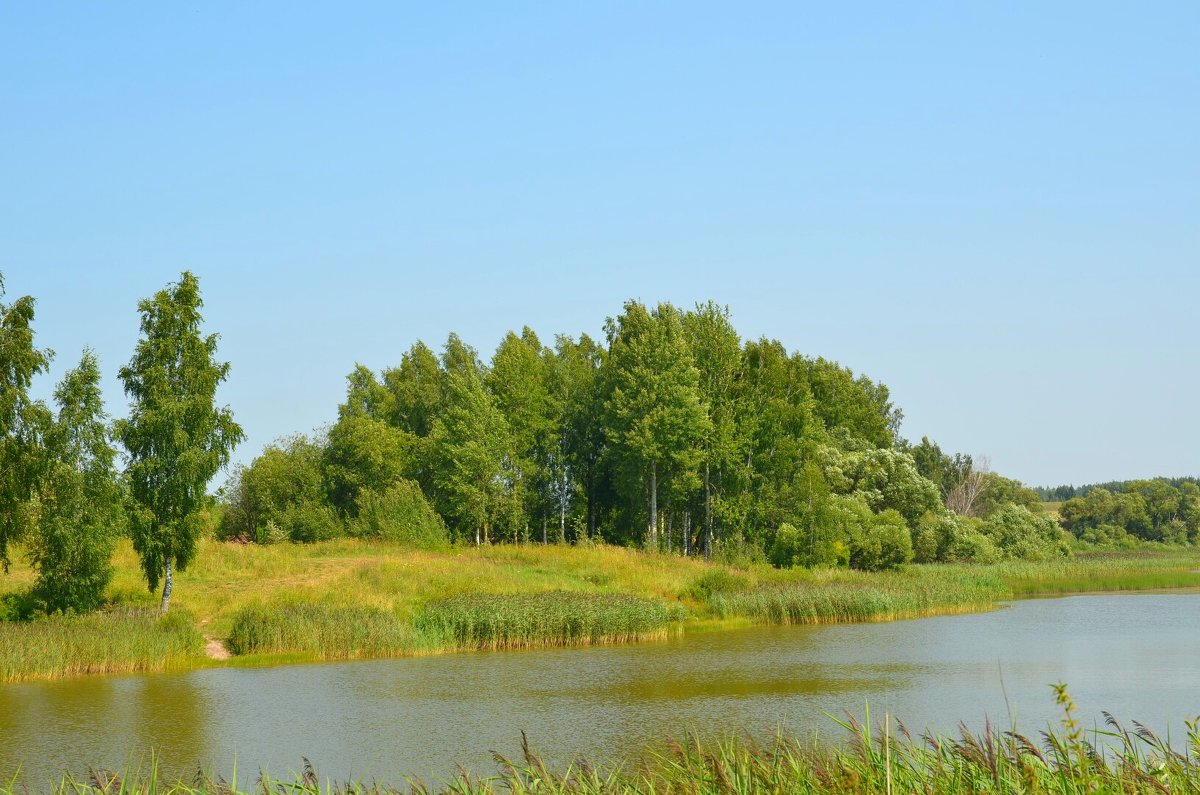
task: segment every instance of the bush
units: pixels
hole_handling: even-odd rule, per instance
[[[801,542],[800,531],[790,523],[784,523],[778,529],[768,557],[772,565],[778,568],[791,568],[799,563],[799,550]]]
[[[979,521],[966,517],[956,517],[962,520],[956,528],[944,560],[950,562],[990,564],[999,561],[1002,557],[1001,552],[991,540],[978,529]]]
[[[350,532],[356,536],[400,542],[424,548],[436,547],[447,543],[448,536],[445,524],[430,504],[416,482],[409,480],[399,480],[383,493],[368,491],[361,492],[357,500],[358,516],[350,525]]]
[[[311,543],[330,539],[343,534],[344,526],[332,507],[315,501],[308,501],[288,506],[281,512],[279,526],[293,542]]]
[[[1079,538],[1081,542],[1106,549],[1131,549],[1137,547],[1141,541],[1126,531],[1124,527],[1111,524],[1102,524],[1093,528],[1083,528]]]
[[[852,568],[873,571],[894,569],[912,560],[913,551],[911,534],[904,519],[898,511],[889,509],[873,517],[851,541],[850,548],[850,564]]]
[[[741,568],[747,568],[757,563],[765,562],[766,557],[761,547],[738,534],[725,539],[715,539],[713,543],[712,561],[726,565]]]
[[[1034,514],[1023,506],[1010,503],[1001,507],[981,525],[981,532],[990,539],[1005,557],[1035,561],[1070,556],[1070,549],[1064,533],[1053,518],[1044,514]]]
[[[980,563],[991,563],[997,561],[1001,556],[994,544],[979,531],[980,521],[973,518],[946,512],[936,514],[931,512],[925,515],[913,535],[914,561],[921,563],[937,562]]]
[[[745,574],[731,572],[722,568],[708,571],[695,580],[681,595],[707,602],[713,594],[724,593],[740,593],[754,589],[754,582]]]

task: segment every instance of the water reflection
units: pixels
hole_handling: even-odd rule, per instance
[[[237,759],[241,781],[265,767],[278,774],[296,769],[307,756],[326,774],[396,781],[412,772],[428,780],[449,773],[457,763],[485,772],[495,769],[489,751],[518,754],[521,729],[553,760],[566,763],[576,756],[614,758],[688,728],[711,734],[740,727],[768,732],[779,726],[836,737],[839,731],[827,715],[861,714],[866,700],[876,715],[887,709],[914,730],[953,731],[960,719],[978,727],[985,716],[1035,732],[1057,718],[1048,684],[1066,680],[1087,721],[1101,722],[1100,709],[1181,733],[1181,719],[1200,712],[1200,629],[1193,621],[1200,595],[1085,596],[1025,602],[991,613],[869,625],[752,629],[697,634],[664,643],[605,648],[468,654],[417,659],[253,669],[213,669],[188,673],[81,679],[0,687],[0,773],[6,776],[21,764],[25,783],[41,785],[68,767],[122,767],[132,754],[159,748],[167,768],[189,777],[202,764],[227,773]]]

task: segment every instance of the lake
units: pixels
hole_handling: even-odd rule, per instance
[[[994,612],[877,624],[753,628],[687,634],[665,642],[599,648],[473,653],[421,658],[73,679],[0,686],[0,778],[7,780],[20,765],[22,782],[42,787],[68,768],[80,772],[91,766],[120,769],[152,748],[160,751],[165,769],[190,776],[200,765],[228,775],[236,760],[240,782],[266,768],[277,776],[298,769],[306,756],[324,776],[399,782],[405,773],[429,779],[452,773],[457,763],[484,774],[495,770],[491,749],[519,757],[520,732],[525,729],[534,748],[560,764],[580,754],[594,759],[619,759],[689,728],[707,734],[742,728],[767,734],[777,727],[839,739],[845,735],[828,715],[863,714],[865,702],[880,719],[886,710],[913,730],[953,731],[960,720],[981,728],[985,715],[1006,728],[1012,723],[1031,733],[1060,718],[1049,684],[1067,681],[1085,726],[1102,724],[1101,709],[1167,731],[1181,743],[1184,720],[1200,712],[1200,594],[1089,595],[1017,602]]]

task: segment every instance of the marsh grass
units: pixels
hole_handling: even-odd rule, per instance
[[[1052,595],[1098,591],[1122,591],[1191,588],[1200,588],[1200,560],[1194,551],[1164,549],[1153,551],[1134,551],[1115,553],[1094,553],[1078,555],[1072,560],[1050,561],[1038,563],[1012,562],[997,564],[996,570],[1013,596]]]
[[[235,616],[227,644],[231,652],[238,655],[299,653],[326,660],[395,656],[413,652],[415,648],[411,626],[390,612],[369,606],[310,603],[287,603],[269,606],[255,605],[245,607]]]
[[[467,594],[431,603],[415,617],[414,627],[428,638],[438,638],[453,648],[490,649],[601,644],[665,638],[670,626],[686,617],[681,607],[626,594],[551,591],[537,594]]]
[[[913,567],[907,571],[871,574],[836,570],[810,572],[802,579],[778,581],[767,580],[749,590],[740,581],[733,591],[712,590],[707,598],[710,609],[719,617],[742,617],[773,624],[807,624],[880,621],[985,610],[1008,595],[1003,583],[985,568]]]
[[[0,682],[81,674],[158,671],[181,667],[203,659],[204,640],[190,613],[179,609],[162,618],[154,611],[125,609],[80,616],[54,616],[19,622],[0,622]]]
[[[190,782],[163,778],[152,756],[146,772],[134,767],[124,772],[92,770],[83,776],[66,776],[50,791],[60,795],[232,795],[236,793],[291,793],[298,795],[433,793],[464,795],[534,794],[589,795],[664,794],[713,795],[892,793],[1034,795],[1100,793],[1200,793],[1200,733],[1196,722],[1188,722],[1187,744],[1179,750],[1136,721],[1129,729],[1108,715],[1105,728],[1084,732],[1075,718],[1075,706],[1063,685],[1054,685],[1055,697],[1064,714],[1059,724],[1033,736],[998,729],[989,723],[974,733],[962,726],[956,735],[913,734],[890,714],[872,721],[869,710],[862,721],[852,717],[836,721],[844,731],[840,742],[824,743],[780,732],[765,743],[744,732],[708,742],[690,734],[643,752],[639,760],[626,765],[595,765],[580,759],[562,769],[552,769],[532,749],[522,733],[522,756],[514,761],[493,752],[497,773],[480,777],[462,769],[434,786],[412,778],[393,784],[325,781],[306,759],[299,773],[284,779],[262,773],[240,787],[236,771],[230,781],[199,771]],[[13,782],[0,785],[0,795],[26,793]]]

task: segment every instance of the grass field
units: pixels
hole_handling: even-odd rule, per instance
[[[914,565],[897,572],[873,574],[842,570],[776,570],[766,566],[739,568],[609,546],[501,545],[430,552],[342,538],[318,544],[257,546],[204,540],[192,566],[177,575],[171,615],[162,621],[155,614],[159,598],[142,584],[135,555],[126,541],[118,549],[109,610],[99,615],[0,623],[0,680],[10,681],[94,672],[136,671],[218,664],[204,655],[206,642],[221,642],[236,655],[230,664],[391,656],[467,649],[596,643],[658,637],[682,627],[720,625],[725,622],[808,623],[885,620],[986,609],[1001,600],[1018,596],[1112,590],[1200,587],[1200,553],[1180,549],[1085,555],[1072,560],[1041,563],[1008,562],[989,566]],[[0,577],[0,605],[15,599],[32,583],[32,572],[20,562],[19,549],[10,575]]]

